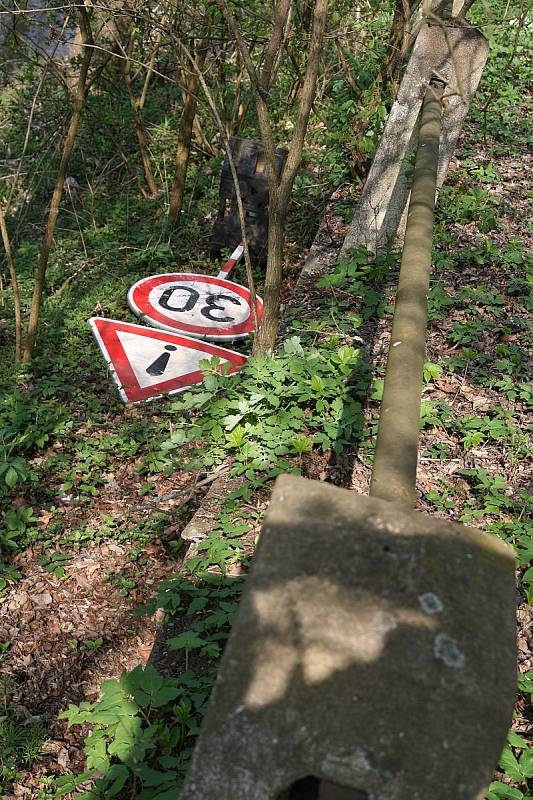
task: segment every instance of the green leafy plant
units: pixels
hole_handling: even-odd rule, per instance
[[[72,561],[72,557],[66,554],[59,552],[51,552],[43,555],[39,560],[39,564],[45,568],[47,572],[54,574],[57,578],[63,578],[67,577],[67,573],[65,567]]]
[[[37,761],[43,758],[45,754],[43,748],[48,737],[47,726],[42,720],[22,717],[6,705],[4,713],[0,715],[0,776],[3,769],[7,772],[30,767]]]
[[[116,797],[129,784],[141,789],[144,800],[162,800],[176,790],[177,766],[181,760],[173,752],[187,734],[187,724],[183,722],[182,707],[177,700],[183,693],[176,680],[163,678],[152,666],[144,668],[138,667],[130,672],[124,672],[119,680],[105,681],[101,687],[102,698],[94,704],[85,702],[78,706],[72,705],[59,716],[67,720],[69,727],[76,724],[87,724],[91,726],[91,735],[85,739],[88,771],[83,778],[95,777],[92,789],[79,797],[88,800]],[[76,789],[76,779],[68,776],[58,782],[57,797],[61,797]]]
[[[15,552],[20,549],[26,542],[32,527],[32,523],[37,522],[37,517],[34,515],[32,507],[20,507],[7,511],[4,515],[2,523],[4,528],[0,528],[0,553],[4,552],[11,553]]]
[[[508,735],[507,743],[500,758],[499,767],[509,779],[513,780],[513,785],[499,781],[493,781],[490,786],[487,800],[527,800],[528,784],[533,775],[533,749],[525,739],[511,730]]]

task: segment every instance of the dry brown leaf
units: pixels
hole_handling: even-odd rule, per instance
[[[49,592],[45,591],[43,592],[37,593],[30,596],[31,601],[34,606],[39,607],[43,607],[52,604],[52,597]]]
[[[40,529],[45,529],[48,525],[53,516],[51,512],[44,510],[42,510],[39,512],[37,524]]]

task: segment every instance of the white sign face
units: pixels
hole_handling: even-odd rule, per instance
[[[131,288],[128,295],[128,303],[133,312],[147,321],[165,330],[182,332],[193,337],[218,340],[228,340],[247,337],[254,329],[250,293],[248,289],[223,278],[191,274],[174,273],[142,279]],[[262,301],[257,297],[258,320],[260,321],[262,312]]]
[[[155,287],[149,292],[149,304],[170,313],[174,319],[188,322],[193,325],[211,327],[215,323],[218,331],[222,332],[232,327],[236,324],[242,324],[248,320],[251,310],[247,300],[229,288],[222,289],[211,283],[202,283],[192,280],[177,283],[172,281]]]
[[[228,365],[228,372],[234,372],[246,362],[246,358],[239,353],[178,334],[148,328],[141,326],[103,318],[93,318],[89,321],[124,402],[137,402],[151,399],[165,393],[177,393],[203,381],[204,375],[199,366],[200,361],[218,357],[221,365]]]

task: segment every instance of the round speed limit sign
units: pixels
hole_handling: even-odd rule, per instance
[[[184,333],[192,337],[213,340],[232,340],[244,338],[254,331],[254,324],[250,294],[247,288],[223,278],[197,274],[169,273],[144,278],[132,286],[128,294],[128,304],[132,311],[148,323],[165,330]],[[257,296],[257,317],[260,326],[262,314],[262,300]]]

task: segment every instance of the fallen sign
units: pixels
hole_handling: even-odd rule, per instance
[[[143,278],[132,286],[128,294],[128,304],[132,312],[148,323],[164,330],[183,333],[191,337],[219,341],[228,341],[245,338],[254,331],[254,319],[250,289],[226,279],[242,256],[243,248],[239,245],[217,277],[192,273],[169,273]],[[262,300],[256,296],[257,319],[260,326],[262,315]]]
[[[233,351],[181,335],[116,320],[103,318],[91,318],[89,321],[103,355],[108,364],[113,379],[124,402],[138,402],[151,400],[164,394],[174,394],[185,390],[203,381],[204,375],[199,366],[200,361],[218,357],[223,368],[228,364],[227,373],[233,373],[246,363],[247,357]]]

